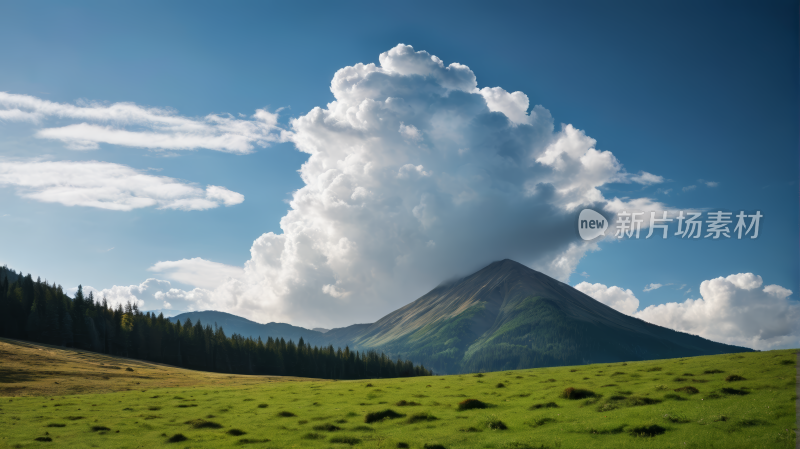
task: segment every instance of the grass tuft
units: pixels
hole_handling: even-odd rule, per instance
[[[554,402],[549,402],[547,403],[543,403],[535,404],[530,407],[529,406],[529,410],[535,410],[543,408],[559,408],[558,404]]]
[[[306,433],[300,438],[304,439],[311,440],[317,440],[322,439],[325,437],[324,436],[318,433],[310,432],[312,433]]]
[[[725,388],[721,388],[723,389],[721,390],[724,394],[731,395],[737,395],[741,396],[749,394],[749,393],[750,392],[743,389]]]
[[[645,437],[653,437],[665,433],[666,429],[658,425],[654,424],[646,425],[638,426],[633,428],[629,431],[632,436]]]
[[[45,437],[38,437],[34,439],[35,441],[44,442],[52,442],[52,438],[47,436],[43,436]]]
[[[706,370],[705,369],[704,374],[717,374],[724,373],[724,371],[717,369],[714,369],[710,370]]]
[[[105,426],[101,426],[97,425],[98,426],[92,426],[91,429],[93,431],[110,431],[111,429]]]
[[[335,436],[337,437],[333,437],[328,440],[332,443],[346,444],[351,445],[360,444],[361,440],[357,438],[349,436]]]
[[[59,423],[51,423],[46,426],[47,427],[54,427],[59,428],[67,426],[65,425],[67,424]]]
[[[561,397],[572,400],[575,400],[589,398],[597,396],[594,392],[586,389],[577,389],[572,387],[568,387],[562,392]]]
[[[231,429],[226,432],[226,433],[233,436],[240,436],[245,434],[248,433],[244,431],[239,429]]]
[[[264,403],[262,403],[258,405],[258,408],[267,408],[268,406],[268,404]]]
[[[488,404],[476,399],[466,399],[458,404],[458,410],[463,411],[463,410],[480,409],[484,409],[489,407],[489,404]]]
[[[328,423],[327,423],[319,425],[313,426],[313,430],[320,431],[332,432],[341,430],[341,428],[332,424]]]
[[[265,443],[271,441],[268,439],[241,439],[239,440],[238,440],[237,444],[243,445],[244,444],[252,444]]]
[[[417,406],[422,405],[419,403],[411,401],[402,400],[396,403],[397,406]]]
[[[740,381],[745,380],[747,379],[739,375],[733,374],[734,375],[730,375],[725,378],[725,381],[729,382],[736,381]]]
[[[427,412],[425,413],[419,413],[411,415],[406,422],[413,424],[413,423],[422,422],[433,421],[439,419]]]
[[[188,438],[182,434],[175,434],[166,441],[170,443],[175,443],[182,442],[188,440]]]
[[[424,443],[423,449],[446,449],[445,446],[444,446],[440,444],[430,443],[426,443],[425,445]]]
[[[279,417],[294,417],[297,415],[293,413],[288,411],[281,411],[277,413],[278,418]]]
[[[376,412],[371,412],[366,414],[363,422],[370,423],[380,421],[386,419],[393,419],[405,416],[394,411],[390,409],[385,410]]]
[[[220,424],[212,421],[208,421],[203,419],[197,419],[193,420],[187,421],[183,424],[190,424],[193,428],[198,429],[216,429],[224,427]]]
[[[698,389],[692,386],[687,386],[679,388],[678,388],[673,391],[678,392],[682,392],[688,394],[695,394],[700,393]]]

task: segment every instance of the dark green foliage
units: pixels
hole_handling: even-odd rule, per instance
[[[246,432],[242,430],[238,429],[231,429],[226,432],[226,433],[233,436],[240,436],[246,434]]]
[[[241,439],[237,441],[237,444],[243,445],[244,444],[255,444],[268,442],[271,440],[267,439]]]
[[[532,405],[532,406],[528,409],[533,410],[544,408],[559,408],[558,404],[554,402],[549,402],[547,403],[541,403]]]
[[[654,424],[644,425],[635,427],[629,430],[629,433],[634,436],[647,437],[653,437],[665,433],[666,429],[658,425]]]
[[[416,406],[420,405],[419,403],[411,401],[410,402],[408,401],[402,400],[396,403],[397,406]]]
[[[81,285],[72,298],[65,294],[62,287],[19,274],[0,266],[0,336],[80,349],[167,364],[190,369],[236,374],[279,375],[335,379],[391,378],[430,375],[432,371],[406,360],[392,360],[384,354],[374,351],[358,352],[340,348],[311,346],[300,339],[296,342],[270,338],[265,341],[236,334],[228,336],[221,327],[186,320],[173,322],[161,315],[141,312],[136,304],[112,307],[105,298],[95,298],[92,293],[85,296]],[[134,372],[133,368],[127,367],[126,372]],[[122,369],[110,365],[109,369]]]
[[[747,379],[739,375],[733,374],[734,375],[730,375],[725,378],[725,381],[729,382],[736,381],[740,381],[745,380]]]
[[[426,443],[425,445],[424,443],[423,449],[446,449],[444,445],[431,443]]]
[[[327,423],[325,424],[324,424],[313,426],[313,430],[331,432],[341,430],[341,428],[332,424],[328,423]]]
[[[458,410],[484,409],[489,407],[489,404],[488,404],[476,399],[466,399],[458,404]]]
[[[307,433],[302,436],[303,439],[314,440],[322,439],[325,437],[319,433],[315,433],[311,432],[312,433]]]
[[[85,418],[82,416],[69,416],[65,418],[73,421],[83,419]]]
[[[357,438],[349,436],[334,436],[336,437],[331,437],[329,441],[332,443],[346,444],[353,445],[358,444],[362,441],[361,440]]]
[[[572,400],[576,400],[581,399],[595,397],[596,395],[595,393],[589,390],[585,389],[577,389],[572,387],[568,387],[562,392],[561,397]]]
[[[96,426],[92,426],[91,429],[93,431],[110,431],[111,429],[107,427],[98,425]]]
[[[215,429],[222,428],[223,426],[221,424],[214,422],[201,419],[197,419],[195,420],[191,420],[184,423],[190,425],[196,429],[208,429],[206,428]]]
[[[264,403],[258,405],[258,408],[267,408],[268,406],[268,404]]]
[[[48,424],[47,427],[55,427],[59,428],[67,426],[65,425],[67,424],[59,423],[50,423],[52,424]]]
[[[414,424],[413,423],[438,420],[438,418],[434,416],[429,413],[418,413],[410,416],[406,422]]]
[[[279,417],[294,417],[297,415],[293,413],[288,411],[281,411],[277,413],[278,418]]]
[[[475,427],[470,427],[466,428],[463,428],[459,429],[459,431],[464,432],[481,432],[482,430]]]
[[[496,388],[503,388],[506,386],[502,383],[498,383],[496,386]]]
[[[793,360],[783,360],[779,363],[782,365],[793,365],[797,363]]]
[[[375,429],[365,425],[358,425],[360,426],[356,426],[349,430],[358,431],[366,431],[371,432],[375,430]]]
[[[673,391],[680,392],[681,392],[689,394],[695,394],[700,393],[698,389],[692,386],[687,386],[679,388],[678,388]]]
[[[713,374],[724,373],[724,371],[717,369],[714,369],[710,370],[706,370],[705,369],[704,374]]]
[[[402,449],[406,449],[410,447],[408,444],[409,443],[402,442],[398,442],[396,446],[396,448]]]
[[[175,443],[182,442],[188,440],[188,438],[182,434],[179,433],[174,435],[167,440],[167,442],[171,443]]]
[[[50,437],[44,436],[46,437],[38,437],[34,439],[35,441],[44,442],[52,442],[52,438]]]
[[[390,409],[385,410],[376,412],[371,412],[366,415],[364,419],[364,423],[370,423],[380,421],[384,419],[393,419],[405,416],[394,411]]]

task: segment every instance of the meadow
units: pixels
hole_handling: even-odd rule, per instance
[[[228,375],[197,372],[77,351],[0,341],[0,447],[133,447],[215,448],[222,447],[285,448],[289,447],[462,448],[720,448],[795,448],[796,349],[638,362],[587,365],[446,376],[346,381]],[[44,360],[62,360],[62,369],[48,367]]]

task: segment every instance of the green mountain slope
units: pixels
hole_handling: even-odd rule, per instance
[[[352,337],[351,345],[359,349],[379,349],[394,357],[408,358],[441,373],[469,372],[606,362],[642,360],[750,351],[749,349],[713,342],[700,337],[667,329],[623,314],[562,283],[511,260],[493,263],[474,274],[447,285],[438,287],[410,304],[388,315],[365,329],[362,334]]]

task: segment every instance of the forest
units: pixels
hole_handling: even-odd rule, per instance
[[[352,351],[348,348],[319,347],[308,345],[300,338],[297,343],[269,337],[266,342],[235,334],[227,336],[222,327],[190,321],[172,323],[161,314],[144,313],[134,304],[111,306],[105,298],[95,298],[92,292],[85,296],[81,285],[72,298],[60,286],[26,276],[2,266],[0,270],[0,336],[162,363],[190,369],[239,374],[276,375],[334,379],[390,378],[432,375],[431,371],[407,360],[393,360],[378,351]]]

